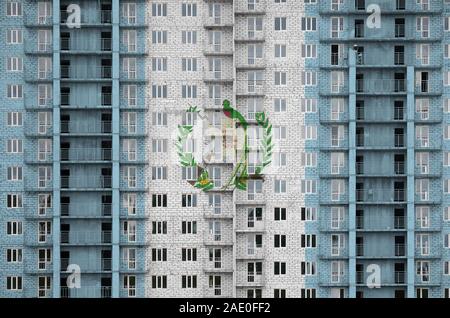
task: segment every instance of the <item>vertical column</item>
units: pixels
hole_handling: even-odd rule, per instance
[[[120,46],[119,21],[120,17],[119,10],[119,0],[113,0],[112,3],[112,298],[119,298],[120,282],[119,277],[120,255],[120,249],[119,245],[120,235],[120,221],[119,217],[120,209],[120,194],[119,190],[120,174],[119,158],[120,154],[120,141],[119,134],[120,130],[119,93],[119,68],[120,64],[119,57]]]
[[[53,211],[52,227],[53,239],[53,251],[52,255],[53,259],[53,298],[60,298],[60,274],[61,270],[60,263],[60,0],[53,0],[52,16],[53,16],[52,38],[53,52],[52,60],[53,74],[52,92],[53,106],[53,159],[53,193],[52,197]]]
[[[233,199],[232,197],[233,203],[233,232],[232,236],[233,240],[233,249],[232,253],[233,261],[232,259],[233,269],[232,278],[233,288],[232,297],[236,299],[237,291],[236,284],[237,276],[236,278],[237,268],[237,249],[236,226],[237,228],[236,221],[237,216],[236,214],[237,210],[236,201],[236,191],[233,191]],[[236,95],[236,88],[237,82],[235,54],[236,50],[235,46],[236,46],[234,39],[236,38],[236,31],[235,24],[236,16],[235,18],[236,5],[237,5],[235,1],[233,1],[232,6],[233,31],[232,32],[233,36],[232,39],[233,39],[232,43],[233,49],[232,48],[233,54],[233,60],[232,64],[233,70],[233,83],[232,94],[233,94],[232,105],[237,108]],[[229,151],[225,149],[226,153]],[[226,135],[225,138],[229,138]]]
[[[356,173],[355,169],[356,155],[356,52],[350,47],[348,60],[349,62],[349,126],[349,156],[348,160],[349,170],[349,209],[348,213],[349,217],[348,227],[349,245],[349,293],[348,298],[356,298],[356,232],[355,228],[356,214]]]
[[[414,119],[415,111],[414,88],[414,66],[407,66],[407,79],[406,83],[407,87],[407,298],[415,298],[414,281],[415,272],[414,255],[414,242],[415,213],[414,202],[415,190],[414,169],[415,151],[414,147],[415,141],[415,130]]]

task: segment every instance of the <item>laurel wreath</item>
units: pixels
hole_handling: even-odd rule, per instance
[[[256,169],[256,174],[261,174],[264,168],[269,165],[272,161],[272,156],[274,144],[272,138],[272,126],[267,118],[263,112],[261,112],[256,114],[256,120],[258,124],[263,128],[263,137],[261,141],[261,145],[263,152],[262,166],[258,166]]]
[[[210,190],[214,187],[214,183],[210,178],[207,170],[196,162],[193,153],[183,151],[183,145],[189,136],[193,131],[193,125],[178,125],[178,135],[174,146],[176,147],[180,165],[184,167],[196,167],[197,171],[199,175],[193,186],[204,191]],[[232,185],[237,189],[242,190],[246,190],[249,177],[247,169],[248,167],[248,159],[249,153],[247,127],[244,127],[244,148],[243,153],[239,161],[234,168],[228,181],[221,189],[227,189]],[[256,123],[263,128],[263,137],[260,144],[262,151],[262,160],[261,165],[258,165],[255,170],[255,174],[258,175],[262,174],[263,170],[271,163],[273,150],[272,126],[265,114],[262,112],[256,114]],[[198,113],[201,111],[195,106],[191,106],[185,111]]]

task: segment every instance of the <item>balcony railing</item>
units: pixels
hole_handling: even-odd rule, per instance
[[[363,229],[364,227],[364,217],[362,216],[356,216],[356,229]]]
[[[61,133],[79,133],[83,134],[88,133],[112,133],[112,121],[101,121],[100,123],[84,122],[61,121]]]
[[[266,10],[266,1],[252,0],[248,0],[250,1],[244,1],[240,2],[240,1],[236,3],[236,7],[235,12],[240,14],[257,13],[264,13]]]
[[[110,244],[112,241],[112,235],[111,231],[61,231],[61,244]]]
[[[405,256],[405,245],[403,244],[395,244],[395,256]]]
[[[61,264],[65,265],[74,263],[80,265],[81,271],[111,271],[112,267],[112,259],[108,258],[102,258],[99,260],[82,260],[78,261],[74,259],[65,258],[61,258]],[[66,271],[67,266],[63,267],[61,266],[62,271]]]
[[[382,79],[372,80],[356,79],[356,89],[357,93],[372,93],[376,94],[376,93],[380,94],[391,93],[406,93],[406,80],[402,79]]]
[[[360,175],[363,174],[364,174],[364,163],[362,162],[357,162],[356,165],[356,174]]]
[[[394,165],[394,170],[395,174],[399,175],[400,174],[405,174],[405,163],[403,162],[395,162]]]
[[[401,134],[395,134],[393,139],[394,139],[391,143],[387,143],[385,139],[383,144],[378,143],[381,141],[373,139],[367,140],[366,139],[364,135],[365,134],[356,134],[356,146],[359,147],[375,147],[373,148],[382,147],[393,147],[398,148],[405,147],[405,135]]]
[[[103,38],[97,41],[87,42],[78,41],[75,39],[65,38],[61,38],[60,43],[60,49],[63,51],[82,51],[89,52],[108,51],[112,51],[112,39],[108,38]]]
[[[398,284],[404,284],[405,282],[405,272],[401,271],[396,271],[395,274],[395,283]]]
[[[397,147],[403,147],[405,146],[404,139],[405,141],[405,136],[402,134],[395,134],[394,137],[394,146]]]
[[[66,203],[61,203],[61,216],[91,217],[94,216],[111,216],[112,212],[112,203],[103,203],[99,205],[97,204],[88,204],[81,202],[78,203],[72,203],[74,204]]]
[[[60,155],[61,161],[108,161],[112,160],[112,149],[106,148],[61,148],[61,153]]]
[[[359,202],[404,202],[406,197],[406,191],[402,189],[396,189],[391,191],[384,189],[366,189],[368,190],[360,189],[356,189],[356,201]]]
[[[41,42],[32,41],[28,42],[24,42],[24,49],[26,53],[52,53],[52,50],[53,46],[51,42]]]
[[[237,94],[240,95],[265,95],[265,81],[263,80],[249,80],[251,81],[243,80],[238,80],[237,87]]]
[[[61,298],[111,298],[112,294],[112,287],[106,286],[97,287],[97,286],[84,286],[80,288],[75,288],[61,287],[60,294],[61,292]]]
[[[331,57],[330,64],[333,65],[337,66],[338,65],[344,65],[346,60],[342,55],[343,54],[335,53],[331,53]]]
[[[429,81],[427,80],[422,80],[418,82],[420,83],[416,85],[416,91],[420,93],[425,93],[429,92]]]
[[[34,12],[30,10],[30,12],[25,12],[23,16],[24,18],[24,25],[29,26],[48,26],[52,24],[53,18],[52,16],[42,16],[37,14],[37,12]]]
[[[112,185],[112,176],[87,176],[83,178],[65,176],[61,176],[61,189],[68,189],[70,188],[75,189],[85,189],[89,188],[98,189],[110,189]]]
[[[364,245],[362,244],[356,244],[356,256],[364,256]]]
[[[393,57],[394,58],[389,58],[389,55],[384,57],[384,59],[380,61],[379,57],[373,54],[363,53],[357,53],[356,60],[357,65],[378,65],[376,66],[383,65],[387,66],[400,65],[404,65],[405,63],[405,54],[401,52],[394,52]]]
[[[356,274],[356,284],[364,284],[364,272],[362,271],[357,271]]]
[[[61,93],[61,105],[62,107],[67,106],[73,106],[86,107],[91,106],[89,107],[104,106],[111,106],[112,104],[112,94],[110,93],[102,93],[100,99],[92,104],[92,101],[89,102],[91,103],[87,105],[85,104],[80,104],[75,102],[71,100],[71,94],[65,93]]]
[[[86,80],[93,79],[111,79],[112,75],[112,66],[107,66],[93,67],[85,69],[81,69],[65,65],[61,65],[61,79],[82,79]]]
[[[112,20],[111,10],[101,10],[98,14],[97,16],[87,15],[81,15],[81,22],[80,20],[81,25],[85,24],[89,25],[89,24],[93,25],[98,24],[111,24]],[[60,22],[61,24],[65,24],[70,14],[69,12],[65,11],[60,11]]]
[[[395,216],[394,219],[394,228],[397,229],[405,229],[405,217],[403,216]]]

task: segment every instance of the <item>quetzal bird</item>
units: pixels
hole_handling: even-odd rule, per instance
[[[237,110],[233,109],[230,105],[230,101],[228,100],[224,100],[223,103],[223,113],[228,117],[232,119],[237,119],[240,123],[244,129],[247,129],[248,125],[247,121],[245,119]]]

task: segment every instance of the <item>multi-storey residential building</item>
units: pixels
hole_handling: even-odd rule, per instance
[[[450,126],[447,122],[450,110],[450,1],[444,0],[100,0],[4,0],[0,9],[2,30],[0,112],[5,124],[1,130],[3,147],[1,180],[0,297],[450,297]],[[247,119],[249,154],[246,190],[226,187],[243,152],[234,150],[240,126],[222,112],[225,99]],[[201,165],[208,173],[214,187],[204,192],[193,186],[202,169],[180,166],[176,141],[179,126],[200,127],[182,145],[183,153],[203,152]],[[263,112],[272,125],[274,146],[271,165],[257,175],[264,133],[256,119]],[[199,112],[185,111],[196,106]]]
[[[145,296],[146,253],[147,249],[145,193],[147,189],[146,177],[146,110],[145,105],[147,49],[144,39],[146,32],[146,2],[94,1],[57,1],[3,1],[1,5],[3,44],[1,49],[2,63],[2,85],[4,89],[1,99],[4,122],[2,161],[2,252],[1,296],[6,297],[102,297]],[[81,288],[68,288],[67,277],[76,272],[81,269]],[[79,11],[82,18],[76,18]]]

